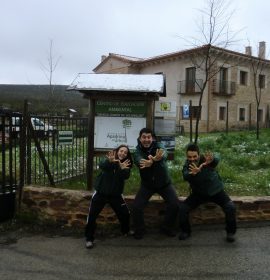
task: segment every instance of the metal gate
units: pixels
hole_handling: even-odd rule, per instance
[[[6,110],[0,110],[0,140],[1,152],[0,175],[0,221],[7,219],[13,216],[15,209],[15,195],[20,206],[23,184],[51,185],[51,186],[68,179],[79,176],[86,175],[87,150],[88,142],[88,119],[62,116],[52,117],[31,115],[25,110],[24,114],[16,113]]]
[[[23,184],[23,180],[20,176],[20,155],[21,155],[20,151],[21,147],[18,139],[12,137],[12,115],[16,117],[18,116],[7,110],[0,110],[0,143],[1,151],[0,174],[0,222],[7,220],[13,217],[15,212],[16,206],[16,194],[17,194],[19,203],[20,205],[21,197],[21,193]]]

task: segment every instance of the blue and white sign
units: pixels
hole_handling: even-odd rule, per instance
[[[183,107],[183,118],[189,118],[189,105],[188,104],[184,104]]]

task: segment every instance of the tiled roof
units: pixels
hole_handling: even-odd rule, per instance
[[[135,57],[124,55],[112,53],[109,53],[109,56],[113,56],[128,62],[133,61],[141,61],[145,59],[142,58]]]
[[[159,61],[162,60],[176,57],[180,57],[186,55],[193,54],[197,52],[199,52],[210,47],[215,50],[221,51],[221,52],[236,56],[242,56],[242,57],[258,59],[258,57],[254,56],[247,55],[247,54],[234,51],[223,48],[218,47],[209,45],[202,45],[204,46],[197,47],[190,49],[180,51],[176,52],[168,53],[166,54],[153,57],[147,58],[137,62],[134,62],[134,64],[139,64],[143,63]],[[266,59],[261,59],[266,62],[270,62],[270,61]]]
[[[208,47],[208,45],[204,45],[202,46],[190,49],[174,52],[161,55],[148,58],[147,58],[140,62],[147,62],[156,61],[164,59],[166,59],[174,57],[182,56],[186,54],[194,53],[204,49],[207,47]]]
[[[258,57],[254,56],[247,55],[247,54],[234,51],[210,45],[204,45],[202,46],[193,48],[185,50],[169,53],[161,55],[148,58],[140,58],[129,56],[119,54],[109,53],[109,56],[106,57],[94,70],[94,71],[97,69],[111,57],[114,57],[124,62],[132,63],[130,64],[132,65],[139,65],[141,64],[155,62],[172,58],[180,57],[202,51],[210,47],[215,50],[217,50],[230,55],[246,58],[249,58],[258,59]],[[270,61],[266,59],[262,59],[263,62],[269,63]]]

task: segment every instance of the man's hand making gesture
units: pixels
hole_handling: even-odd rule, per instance
[[[200,165],[198,167],[194,162],[189,165],[189,174],[195,175],[200,172],[203,167],[206,166],[212,162],[214,157],[212,152],[208,151],[204,154],[205,161]]]
[[[160,161],[162,158],[164,154],[164,150],[160,149],[157,149],[156,152],[155,156],[150,155],[148,156],[148,160],[144,159],[143,158],[140,162],[140,169],[147,168],[147,167],[151,167],[153,163],[153,162],[158,161]]]

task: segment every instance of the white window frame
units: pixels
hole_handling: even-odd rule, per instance
[[[259,81],[259,77],[262,76],[264,76],[264,87],[260,88],[263,89],[261,90],[266,89],[267,85],[266,77],[267,77],[265,73],[261,73],[257,75],[257,81],[258,89],[260,85]]]
[[[260,107],[259,106],[259,110],[263,111],[262,112],[262,118],[261,122],[265,122],[265,109]],[[257,113],[255,110],[256,114],[256,122],[257,120]]]
[[[217,121],[225,121],[226,120],[227,105],[227,103],[223,103],[221,102],[217,104]],[[221,120],[219,119],[220,107],[225,107],[225,119],[223,120]]]
[[[250,86],[250,72],[248,68],[244,67],[240,67],[238,68],[237,77],[237,83],[241,86]],[[242,71],[247,73],[247,78],[246,83],[245,85],[240,83],[240,72]]]

